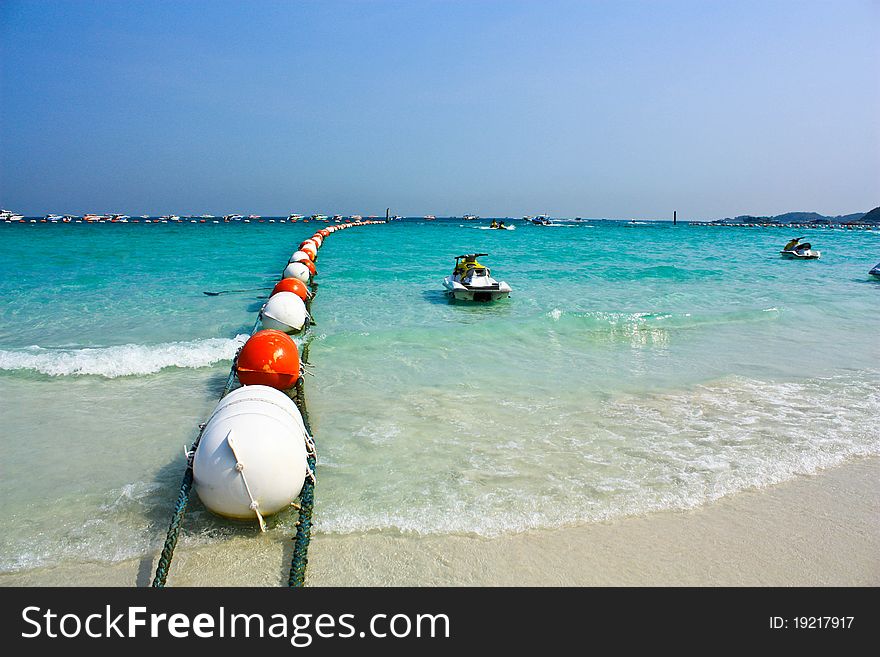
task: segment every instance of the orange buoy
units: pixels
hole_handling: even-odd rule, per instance
[[[314,261],[317,255],[317,251],[307,245],[301,248],[300,251],[309,255],[310,260]]]
[[[243,385],[263,385],[282,390],[293,388],[300,376],[300,362],[297,346],[291,337],[280,331],[272,329],[265,329],[257,332],[250,337],[239,353],[236,363],[236,369],[239,380]]]
[[[279,292],[291,292],[297,295],[304,301],[308,300],[309,296],[309,292],[307,286],[301,280],[294,278],[286,278],[279,281],[272,290],[271,296]]]
[[[322,236],[322,237],[326,238],[330,233],[328,230],[324,229],[319,231],[316,233]]]
[[[313,261],[309,259],[299,259],[295,262],[299,262],[305,265],[309,270],[312,277],[317,276],[317,271],[315,265]]]
[[[298,249],[302,249],[303,247],[308,246],[312,248],[317,248],[319,247],[318,242],[310,238],[310,239],[304,241],[299,245]]]

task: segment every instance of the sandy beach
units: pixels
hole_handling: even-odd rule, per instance
[[[510,535],[492,539],[463,536],[412,536],[384,533],[357,535],[314,535],[311,545],[307,584],[313,586],[745,586],[877,586],[880,579],[880,459],[874,457],[855,460],[813,476],[805,476],[764,489],[744,491],[695,510],[661,512],[616,521]],[[177,550],[168,584],[172,586],[277,586],[285,583],[290,554],[290,543],[258,538],[238,538],[200,548]],[[83,563],[0,575],[3,586],[146,586],[155,568],[155,553],[151,558],[108,564]]]

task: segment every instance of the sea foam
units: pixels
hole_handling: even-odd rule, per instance
[[[174,342],[151,345],[130,344],[106,347],[95,347],[72,349],[48,348],[33,346],[17,350],[0,350],[0,370],[13,371],[20,370],[33,371],[52,376],[98,375],[108,378],[150,374],[172,367],[185,368],[196,368],[205,367],[219,361],[231,359],[247,338],[243,333],[231,339],[215,338],[181,342]]]

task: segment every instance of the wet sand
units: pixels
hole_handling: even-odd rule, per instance
[[[597,585],[658,586],[851,586],[880,585],[880,458],[867,458],[764,489],[746,491],[694,510],[661,512],[643,516],[552,530],[536,531],[490,539],[466,536],[413,536],[384,533],[357,535],[314,535],[310,546],[307,582],[309,586],[592,586]],[[196,548],[176,550],[168,586],[276,586],[286,583],[291,551],[290,542],[267,537],[239,538]],[[110,564],[88,563],[63,565],[0,575],[0,585],[97,586],[148,586],[158,553],[147,558]]]

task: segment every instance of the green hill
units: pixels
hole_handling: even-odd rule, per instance
[[[860,218],[860,221],[867,223],[880,224],[880,205],[867,213]]]
[[[845,215],[831,216],[822,215],[815,212],[790,212],[774,216],[761,216],[743,215],[722,220],[724,222],[747,223],[778,223],[782,224],[795,223],[805,224],[810,223],[832,223],[837,224],[851,222],[862,222],[876,224],[880,224],[880,206],[867,213],[854,213]]]

